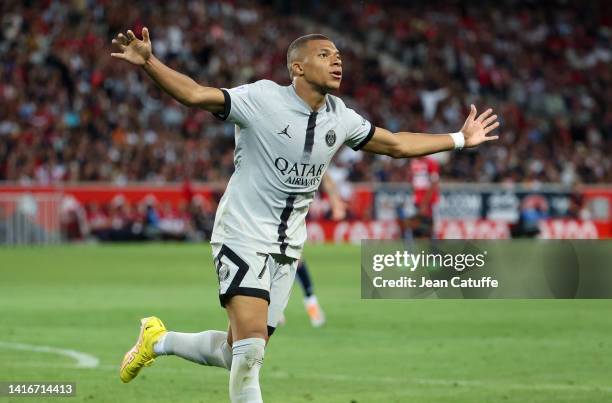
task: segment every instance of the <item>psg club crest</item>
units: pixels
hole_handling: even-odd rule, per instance
[[[336,135],[334,131],[335,130],[329,130],[326,135],[325,139],[328,146],[331,147],[335,144],[336,140]]]
[[[226,281],[230,274],[229,266],[222,264],[220,268],[218,270],[218,277],[220,282]]]

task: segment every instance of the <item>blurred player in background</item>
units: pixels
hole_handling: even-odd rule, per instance
[[[429,156],[417,158],[410,161],[410,176],[413,192],[413,203],[414,209],[408,212],[401,208],[399,214],[400,220],[400,226],[404,239],[431,239],[434,235],[434,215],[439,199],[439,174],[440,170],[439,163],[433,158]]]
[[[326,320],[324,312],[321,307],[317,297],[314,293],[314,286],[305,259],[301,259],[298,265],[296,276],[303,290],[304,296],[304,305],[312,326],[315,327],[320,327],[324,325]],[[327,173],[322,179],[321,186],[323,190],[327,195],[330,204],[331,212],[331,219],[335,221],[343,220],[346,216],[346,207],[345,203],[341,198],[339,194],[335,183]],[[283,316],[282,323],[286,319]]]
[[[401,158],[417,157],[442,151],[472,147],[498,138],[487,134],[499,126],[490,108],[479,116],[473,104],[461,131],[438,135],[403,132],[394,134],[373,124],[345,105],[341,99],[328,93],[339,89],[342,76],[342,58],[334,43],[323,35],[315,34],[297,38],[287,49],[287,66],[292,83],[286,87],[265,79],[228,90],[202,86],[190,78],[169,68],[153,55],[148,29],[143,27],[141,41],[130,31],[118,34],[113,41],[120,51],[110,55],[139,66],[164,90],[181,103],[206,110],[235,125],[235,169],[217,211],[211,242],[219,283],[219,299],[231,323],[227,332],[212,330],[196,333],[181,333],[167,330],[158,317],[142,318],[140,333],[136,343],[125,355],[120,368],[120,378],[124,383],[133,380],[144,366],[151,365],[158,355],[174,355],[200,364],[225,368],[230,371],[229,392],[231,402],[263,403],[258,374],[264,359],[265,347],[286,307],[306,237],[305,219],[314,195],[333,156],[345,144],[354,149]]]

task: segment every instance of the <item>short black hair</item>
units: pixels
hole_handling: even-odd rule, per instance
[[[322,34],[315,33],[313,34],[309,34],[299,37],[292,42],[289,46],[287,53],[287,66],[289,74],[292,79],[292,71],[291,66],[296,53],[300,49],[309,42],[315,40],[326,40],[331,41],[330,38]]]

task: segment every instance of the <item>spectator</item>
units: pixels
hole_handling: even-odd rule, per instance
[[[474,100],[494,106],[503,120],[498,143],[478,151],[453,153],[441,169],[442,180],[509,182],[560,182],[566,184],[611,182],[612,105],[612,17],[606,1],[557,1],[542,3],[530,1],[401,3],[384,0],[375,4],[342,0],[329,7],[322,2],[277,3],[277,8],[255,2],[213,1],[174,1],[151,4],[137,0],[127,10],[121,1],[92,1],[82,2],[1,2],[0,76],[0,180],[46,184],[64,181],[106,181],[120,184],[130,181],[168,182],[185,180],[226,181],[233,169],[233,129],[204,112],[181,107],[131,68],[109,60],[110,38],[128,27],[139,33],[145,22],[152,30],[156,54],[170,66],[211,85],[226,87],[263,78],[289,83],[283,61],[288,43],[301,33],[342,25],[342,33],[330,33],[343,52],[346,68],[341,95],[375,123],[393,130],[434,131],[446,132],[459,127],[467,105]],[[392,162],[365,154],[338,163],[349,181],[404,181],[408,162]],[[311,21],[295,17],[306,14]]]

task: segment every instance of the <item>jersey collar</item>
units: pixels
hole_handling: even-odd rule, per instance
[[[309,115],[313,112],[310,107],[297,93],[293,84],[288,85],[288,92],[290,93],[291,97],[295,99],[299,103],[301,108],[305,113]],[[327,93],[325,96],[325,102],[317,112],[320,113],[328,109],[329,96]]]

